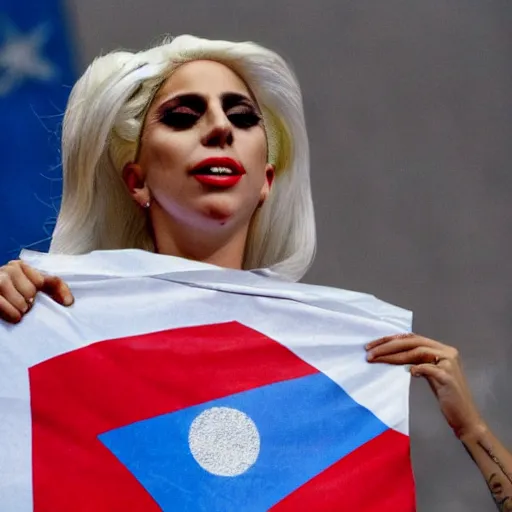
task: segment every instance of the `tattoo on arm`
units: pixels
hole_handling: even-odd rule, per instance
[[[512,493],[510,490],[512,486],[512,475],[510,475],[493,452],[491,447],[486,446],[482,443],[478,442],[479,446],[482,448],[498,467],[500,471],[492,473],[487,481],[491,493],[497,507],[500,512],[512,512]]]
[[[487,482],[494,501],[500,512],[512,512],[512,496],[507,496],[505,492],[503,486],[502,479],[497,473],[493,473]]]

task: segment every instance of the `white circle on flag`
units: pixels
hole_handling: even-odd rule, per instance
[[[257,460],[260,450],[260,437],[257,427],[251,418],[243,412],[233,408],[223,407],[213,407],[204,411],[193,420],[189,432],[189,445],[191,453],[198,464],[205,470],[214,475],[234,477],[245,473]]]

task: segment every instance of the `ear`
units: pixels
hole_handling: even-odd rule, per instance
[[[145,174],[142,168],[139,164],[130,162],[125,165],[122,172],[122,176],[131,196],[140,206],[144,208],[148,207],[151,199],[151,195],[145,181]]]
[[[273,165],[267,163],[265,169],[265,181],[261,191],[260,198],[260,206],[265,202],[269,195],[274,180],[275,174],[275,169]]]

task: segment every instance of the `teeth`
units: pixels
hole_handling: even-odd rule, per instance
[[[233,174],[233,171],[230,169],[226,167],[210,167],[210,172],[214,174]]]

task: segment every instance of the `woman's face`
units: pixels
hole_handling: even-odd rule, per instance
[[[162,209],[174,222],[198,228],[210,229],[218,225],[248,226],[256,208],[268,195],[273,176],[273,167],[267,163],[267,142],[260,112],[244,82],[225,65],[212,61],[200,60],[187,63],[178,68],[159,90],[149,109],[141,139],[140,156],[138,161],[146,187],[156,208]]]

